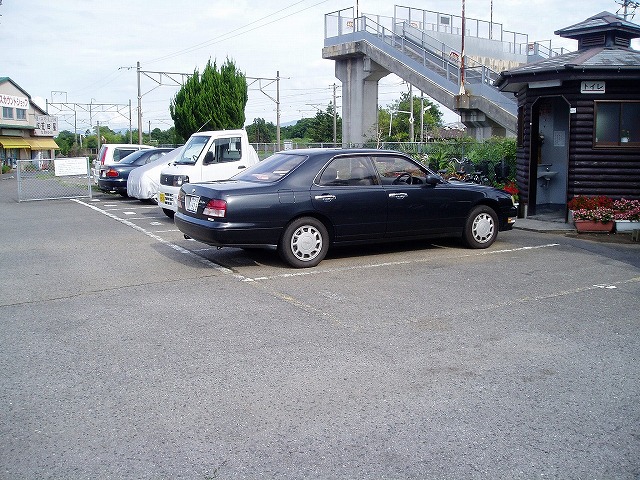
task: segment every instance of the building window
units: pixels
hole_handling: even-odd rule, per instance
[[[625,102],[607,101],[595,101],[595,140],[594,145],[597,147],[609,147],[613,146],[626,147],[636,147],[640,146],[640,125],[637,120],[640,116],[640,102],[629,101]]]
[[[13,119],[13,108],[9,107],[3,107],[3,119]]]
[[[26,120],[27,111],[24,109],[17,108],[16,111],[16,119],[19,120]]]

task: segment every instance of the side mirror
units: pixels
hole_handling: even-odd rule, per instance
[[[203,165],[206,165],[214,163],[214,158],[213,153],[212,151],[208,151],[205,155],[205,156],[203,160]]]
[[[436,185],[442,183],[443,183],[443,178],[438,175],[433,174],[429,174],[426,178],[426,184],[429,185]]]

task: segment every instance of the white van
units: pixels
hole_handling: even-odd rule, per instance
[[[180,188],[183,184],[226,179],[254,164],[258,163],[259,159],[255,149],[249,144],[247,135],[245,130],[224,130],[195,133],[191,136],[183,148],[180,155],[174,160],[173,164],[162,170],[158,192],[158,204],[163,210],[166,215],[172,218],[177,210],[177,199]]]

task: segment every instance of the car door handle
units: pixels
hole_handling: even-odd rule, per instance
[[[328,194],[325,194],[321,195],[314,196],[315,200],[319,200],[325,202],[330,202],[336,199],[336,196],[334,195]]]
[[[407,197],[409,195],[406,193],[389,193],[389,197],[392,198],[399,199],[403,199]]]
[[[241,165],[237,167],[239,168],[237,169],[241,170],[247,168],[243,165]]]

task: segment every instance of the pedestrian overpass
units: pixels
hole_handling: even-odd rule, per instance
[[[529,44],[526,35],[503,30],[501,24],[458,17],[454,15],[407,7],[394,6],[394,17],[384,17],[366,14],[354,18],[352,7],[325,15],[325,33],[323,58],[335,60],[336,77],[342,82],[343,143],[347,145],[359,145],[377,137],[378,95],[378,81],[387,75],[393,73],[441,104],[460,115],[469,135],[478,139],[494,136],[515,136],[517,121],[517,102],[513,94],[500,91],[492,85],[500,72],[556,53],[538,44]],[[461,45],[463,22],[465,26],[465,47],[463,68]],[[464,88],[460,87],[464,77]]]

